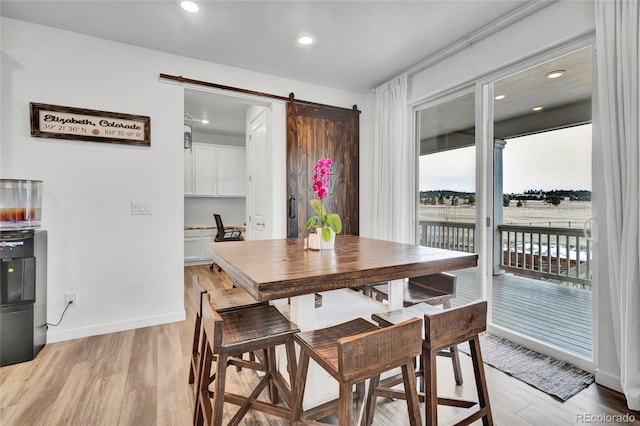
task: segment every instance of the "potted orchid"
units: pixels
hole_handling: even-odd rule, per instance
[[[339,215],[335,213],[327,213],[321,201],[328,196],[328,181],[331,174],[331,167],[333,163],[330,158],[320,158],[314,167],[313,182],[313,190],[319,199],[310,199],[310,206],[316,214],[307,220],[305,228],[309,229],[315,225],[318,229],[317,232],[321,233],[322,241],[327,242],[333,241],[335,234],[340,233],[342,229],[342,223]],[[323,243],[323,248],[334,248],[325,246]]]

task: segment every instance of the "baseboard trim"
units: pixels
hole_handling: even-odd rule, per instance
[[[67,330],[62,331],[48,330],[47,335],[47,343],[52,343],[80,338],[117,332],[146,327],[181,321],[185,320],[186,316],[185,311],[182,310],[174,313],[150,317],[140,318],[125,321]]]
[[[204,260],[193,260],[189,261],[185,260],[184,262],[184,266],[190,266],[207,265],[211,265],[213,261],[213,259],[206,259]]]
[[[624,393],[621,386],[620,377],[613,374],[596,369],[595,372],[595,380],[597,384],[601,385],[619,392]]]

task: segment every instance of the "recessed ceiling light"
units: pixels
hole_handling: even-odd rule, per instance
[[[202,124],[209,124],[210,122],[209,120],[203,119],[201,121]]]
[[[564,75],[565,71],[563,70],[555,70],[546,74],[546,78],[551,79],[555,79],[560,77]]]
[[[310,45],[314,43],[314,38],[308,35],[303,35],[305,36],[300,36],[298,39],[298,43],[302,45]]]
[[[506,96],[504,95],[499,95],[495,96],[495,98],[496,100],[500,100],[505,99]]]
[[[181,2],[181,7],[186,11],[193,13],[199,11],[199,6],[195,3],[194,2],[185,0]]]
[[[539,111],[543,110],[543,107],[541,106],[537,106],[531,109],[534,111]]]

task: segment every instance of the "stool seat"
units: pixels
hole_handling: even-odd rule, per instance
[[[295,337],[295,341],[300,345],[318,355],[313,357],[320,365],[336,379],[341,379],[338,362],[338,348],[336,342],[338,339],[362,333],[371,332],[380,328],[363,318],[359,318],[342,324],[322,329],[309,331],[300,333]]]
[[[397,325],[381,329],[366,320],[359,318],[332,327],[296,334],[295,340],[301,348],[293,395],[293,401],[290,424],[301,424],[314,421],[337,411],[339,425],[348,426],[354,423],[352,411],[354,400],[353,386],[356,385],[357,402],[355,411],[358,425],[366,421],[367,413],[373,410],[370,403],[370,398],[364,396],[364,381],[370,379],[374,387],[382,373],[401,366],[407,397],[407,403],[410,425],[421,425],[418,397],[412,363],[413,358],[419,354],[421,349],[421,320],[414,318]],[[339,398],[303,412],[302,407],[308,367],[311,358],[339,382]]]
[[[298,327],[279,312],[275,306],[269,305],[261,305],[253,307],[231,310],[219,313],[223,321],[222,338],[214,353],[222,353],[237,354],[262,349],[266,343],[283,342],[292,338],[294,333],[300,332]]]
[[[455,298],[456,290],[456,276],[448,273],[440,273],[418,277],[414,277],[405,282],[403,288],[403,305],[406,307],[421,303],[428,303],[432,305],[438,305],[443,304],[448,309],[450,299]],[[380,301],[388,300],[388,289],[387,284],[374,285],[370,290],[371,295]]]
[[[425,313],[434,313],[441,312],[443,309],[426,303],[419,303],[405,308],[392,311],[387,311],[371,314],[372,319],[382,326],[387,326],[399,323],[415,317],[422,318]]]
[[[256,306],[265,305],[269,303],[265,301],[261,302],[256,301],[250,294],[241,288],[231,288],[228,289],[209,291],[211,304],[218,313],[222,312]]]

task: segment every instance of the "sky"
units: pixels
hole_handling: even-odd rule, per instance
[[[507,140],[503,153],[503,185],[504,193],[521,193],[529,189],[541,189],[547,191],[558,189],[591,190],[591,124],[584,125]],[[446,189],[467,192],[475,192],[475,146],[422,156],[419,163],[420,170],[419,187],[421,191]]]

